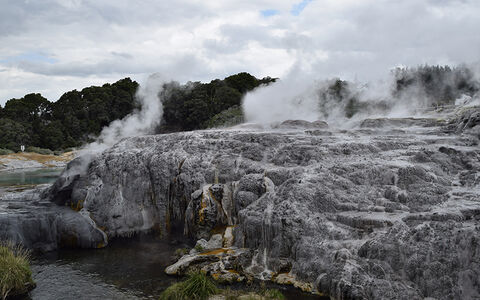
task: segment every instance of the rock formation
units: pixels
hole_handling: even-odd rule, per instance
[[[79,214],[80,207],[62,207],[40,198],[41,193],[48,187],[43,185],[35,188],[22,191],[17,190],[0,193],[0,240],[8,240],[25,246],[36,251],[45,252],[54,250],[60,247],[87,248],[100,248],[105,246],[107,242],[107,237],[88,216],[88,212],[82,210]]]
[[[328,295],[335,299],[422,299],[426,297],[441,299],[471,299],[480,297],[480,150],[478,144],[480,127],[479,108],[473,108],[438,119],[397,119],[365,120],[360,127],[349,130],[328,129],[321,123],[311,125],[298,121],[287,122],[276,128],[266,130],[243,127],[239,129],[199,131],[139,137],[125,139],[86,164],[78,160],[70,164],[62,177],[46,194],[49,199],[63,206],[78,208],[84,220],[91,219],[92,228],[102,230],[108,238],[153,230],[165,235],[179,228],[188,236],[201,240],[203,251],[192,251],[167,271],[180,274],[185,267],[198,266],[226,279],[237,280],[251,276],[299,286],[304,289]],[[235,275],[225,278],[226,271]]]

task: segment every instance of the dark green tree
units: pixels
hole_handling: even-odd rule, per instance
[[[0,121],[0,148],[9,149],[13,151],[20,151],[20,145],[25,144],[30,140],[30,136],[25,127],[21,123],[8,119],[2,118]]]

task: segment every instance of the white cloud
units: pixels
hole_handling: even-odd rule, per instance
[[[283,77],[293,66],[307,69],[308,73],[319,78],[337,75],[368,80],[380,76],[396,65],[434,64],[476,62],[480,51],[479,19],[480,2],[473,0],[420,1],[416,0],[339,0],[311,1],[296,15],[291,13],[302,1],[180,1],[69,0],[46,0],[14,1],[2,0],[0,15],[0,104],[13,97],[20,97],[29,92],[40,92],[51,100],[56,100],[62,93],[75,88],[115,81],[127,76],[139,80],[154,72],[159,72],[182,81],[221,78],[236,72],[246,71],[258,76]],[[260,12],[273,9],[276,14],[267,18]]]

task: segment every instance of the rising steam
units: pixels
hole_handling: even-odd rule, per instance
[[[480,102],[480,82],[474,68],[463,66],[453,68],[434,66],[422,66],[415,68],[396,68],[391,70],[388,80],[364,84],[356,82],[349,82],[338,79],[315,81],[305,76],[299,76],[298,71],[275,83],[257,89],[247,94],[243,100],[243,107],[246,121],[254,123],[267,124],[277,123],[289,119],[300,119],[309,121],[324,120],[331,125],[341,127],[353,125],[359,120],[374,117],[398,117],[417,116],[423,114],[428,110],[439,106],[472,105]]]
[[[141,108],[122,119],[113,121],[109,126],[104,128],[96,141],[86,146],[81,152],[93,154],[98,153],[110,147],[123,138],[153,133],[155,129],[160,123],[163,113],[162,104],[159,98],[159,95],[166,81],[160,74],[156,73],[149,76],[145,84],[140,86],[135,97],[139,103]]]

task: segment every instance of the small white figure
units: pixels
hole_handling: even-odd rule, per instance
[[[25,146],[23,145],[20,146],[22,152],[26,151],[25,150]]]

